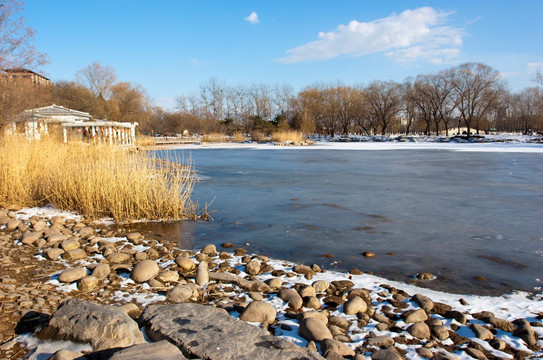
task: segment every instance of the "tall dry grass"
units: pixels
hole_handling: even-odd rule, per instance
[[[0,140],[0,207],[13,207],[42,206],[49,203],[59,209],[76,211],[91,218],[111,217],[118,221],[141,219],[159,219],[174,220],[197,217],[197,206],[191,202],[190,197],[193,186],[192,166],[179,165],[177,158],[172,161],[159,161],[142,152],[132,152],[125,148],[105,145],[92,145],[81,143],[66,144],[52,139],[44,139],[40,141],[28,141],[22,137],[4,136]]]
[[[228,142],[229,138],[226,134],[222,133],[209,133],[202,136],[202,142],[216,143],[221,142]]]
[[[274,132],[271,136],[271,141],[276,142],[283,143],[287,141],[298,142],[302,142],[305,138],[303,133],[298,131],[292,130],[283,130],[285,131],[280,131]]]

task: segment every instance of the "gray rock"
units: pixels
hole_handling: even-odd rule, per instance
[[[516,329],[515,328],[514,324],[506,320],[495,317],[490,317],[483,320],[488,323],[494,327],[496,329],[502,330],[508,332],[512,332]]]
[[[39,337],[43,339],[68,340],[79,342],[90,343],[96,351],[116,347],[128,346],[144,342],[143,336],[136,322],[129,317],[121,308],[113,306],[100,305],[78,299],[71,299],[62,303],[50,320],[48,325],[40,332]]]
[[[15,230],[21,223],[22,222],[18,219],[12,219],[14,220],[10,220],[6,225],[6,229],[9,230]]]
[[[24,233],[21,239],[21,243],[27,245],[31,244],[35,242],[40,238],[41,238],[43,234],[44,233],[40,231],[36,231],[34,232],[28,232]]]
[[[195,282],[200,286],[202,286],[208,283],[209,281],[209,271],[208,262],[206,261],[201,261],[198,265],[195,278]]]
[[[210,280],[221,282],[233,283],[251,291],[267,292],[271,292],[272,290],[269,285],[261,281],[255,280],[251,281],[235,275],[230,273],[210,272],[209,274]]]
[[[313,283],[312,285],[317,293],[324,292],[328,289],[330,285],[328,281],[324,280],[318,280],[314,282]]]
[[[419,356],[426,358],[431,358],[433,357],[433,353],[429,349],[422,347],[421,347],[416,350],[416,351]]]
[[[47,227],[47,223],[43,220],[39,220],[35,222],[33,226],[34,230],[39,232],[45,230]]]
[[[279,278],[272,278],[267,280],[266,279],[266,283],[271,289],[276,290],[280,289],[282,285],[282,280]]]
[[[327,359],[325,360],[345,360],[345,358],[339,354],[336,350],[332,349],[328,349],[330,350],[326,350],[323,352],[323,356]]]
[[[247,307],[240,316],[240,319],[245,321],[254,322],[266,323],[270,324],[274,322],[276,315],[276,311],[273,306],[268,303],[260,301],[252,301]]]
[[[385,346],[391,346],[395,344],[394,339],[389,336],[385,335],[380,335],[382,336],[377,336],[372,338],[366,339],[366,346],[374,346],[378,347]]]
[[[445,340],[450,337],[449,336],[448,328],[446,326],[442,325],[438,325],[436,326],[432,326],[431,328],[431,332],[434,336],[436,338],[439,340]]]
[[[60,281],[58,282],[69,283],[80,280],[86,276],[87,276],[87,271],[85,268],[79,267],[74,267],[76,268],[72,268],[62,271],[60,274],[58,279]]]
[[[537,338],[534,333],[534,331],[529,322],[524,319],[522,319],[515,323],[519,326],[514,330],[512,335],[520,338],[526,342],[529,347],[535,347],[537,343]]]
[[[178,282],[180,277],[178,272],[176,271],[167,270],[161,272],[157,275],[156,279],[164,283],[177,282]]]
[[[213,257],[217,255],[217,250],[215,245],[211,244],[208,244],[204,246],[200,252],[211,257]]]
[[[62,255],[63,259],[68,260],[79,260],[84,259],[88,256],[85,250],[81,248],[77,248],[67,251],[65,251]]]
[[[491,331],[481,325],[477,324],[470,324],[470,329],[475,333],[476,337],[484,341],[493,339],[495,337],[494,336]]]
[[[126,234],[126,238],[131,242],[136,245],[140,245],[141,244],[144,237],[141,233],[137,232],[133,232],[133,233]]]
[[[48,259],[53,260],[59,258],[64,252],[65,251],[59,248],[49,248],[44,251],[44,254]]]
[[[167,299],[171,302],[176,303],[182,303],[186,301],[191,298],[193,294],[193,290],[189,287],[185,285],[181,285],[179,286],[173,287],[172,289],[168,291],[167,295]]]
[[[293,267],[293,271],[296,273],[305,275],[308,278],[310,278],[316,274],[314,270],[312,270],[309,266],[305,265],[298,264]]]
[[[324,324],[327,325],[328,323],[328,317],[324,314],[322,312],[312,311],[306,311],[308,312],[304,312],[297,315],[297,320],[301,323],[303,319],[308,318],[315,318],[319,320]]]
[[[158,265],[155,261],[151,260],[143,260],[136,264],[133,269],[131,273],[131,277],[136,283],[140,283],[145,282],[156,276],[159,273],[160,269]]]
[[[430,312],[433,308],[434,304],[432,300],[425,296],[421,294],[415,294],[412,298],[421,308],[427,312]]]
[[[113,253],[109,255],[106,256],[106,260],[111,264],[119,264],[128,262],[132,259],[131,255],[126,253],[121,252],[119,253]]]
[[[350,347],[339,341],[332,339],[324,339],[320,344],[323,350],[323,354],[330,350],[332,350],[339,354],[341,356],[354,356],[355,354],[354,350],[350,348]]]
[[[78,285],[78,289],[81,291],[85,291],[93,289],[98,285],[99,281],[96,277],[92,275],[89,275],[84,277],[79,281]]]
[[[312,360],[323,359],[320,355],[307,349],[299,347],[286,340],[272,336],[267,331],[231,317],[225,310],[196,304],[188,303],[162,306],[158,305],[149,305],[141,315],[140,320],[145,327],[150,338],[156,341],[165,339],[177,346],[190,357],[213,360],[232,359],[240,360],[265,359],[273,360],[286,359],[303,359]]]
[[[399,354],[392,350],[386,349],[382,350],[379,350],[372,353],[371,358],[373,360],[401,360],[403,359]]]
[[[432,360],[459,360],[459,358],[453,355],[443,352],[436,352],[432,358]]]
[[[83,358],[84,354],[80,352],[76,352],[64,349],[61,349],[57,351],[46,360],[74,360],[79,358]]]
[[[463,325],[464,325],[467,323],[467,319],[466,315],[458,311],[452,310],[451,311],[447,311],[445,314],[445,318],[449,319],[453,319]]]
[[[181,255],[176,257],[175,261],[182,271],[191,271],[195,269],[196,267],[196,263],[191,259]]]
[[[409,311],[404,314],[405,318],[405,323],[412,323],[423,322],[427,320],[428,318],[427,314],[426,314],[425,310],[421,309],[417,309],[419,310]]]
[[[431,335],[430,332],[430,328],[423,322],[417,322],[410,326],[407,330],[412,336],[418,339],[429,339]]]
[[[250,275],[257,275],[259,272],[261,268],[261,265],[259,261],[255,260],[252,260],[246,264],[245,268],[245,272]]]
[[[353,296],[349,301],[344,304],[344,313],[347,315],[354,315],[360,312],[364,312],[367,310],[367,306],[366,302],[359,297],[357,296]]]
[[[278,293],[278,297],[280,298],[288,304],[292,309],[296,310],[301,308],[303,304],[303,300],[299,294],[295,290],[291,289],[283,289]]]
[[[65,223],[65,218],[62,216],[53,216],[50,220],[51,225],[64,225]]]
[[[98,263],[92,272],[92,275],[98,279],[101,280],[103,280],[110,274],[111,270],[109,265],[107,264],[99,264]]]
[[[91,235],[95,235],[95,231],[93,228],[89,227],[84,227],[79,230],[79,235],[83,238]]]
[[[78,240],[74,239],[65,239],[67,240],[63,240],[60,245],[63,250],[66,251],[72,250],[75,249],[80,248],[80,244]]]
[[[488,359],[484,354],[483,352],[477,349],[468,347],[465,350],[466,353],[473,358],[480,360],[488,360]]]
[[[310,317],[302,320],[298,330],[300,335],[309,341],[321,341],[325,339],[332,339],[333,337],[330,331],[323,322],[315,318]]]
[[[306,285],[301,287],[300,288],[298,291],[299,294],[302,298],[307,297],[316,297],[316,292],[314,287],[310,285]]]
[[[118,350],[119,349],[106,350],[96,353],[90,354],[89,357],[95,359],[94,358],[112,360],[182,360],[186,358],[176,346],[165,340],[152,343],[146,343],[134,345]]]

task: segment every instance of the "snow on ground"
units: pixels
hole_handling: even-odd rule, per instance
[[[386,138],[382,137],[374,137],[374,141],[367,137],[349,137],[357,141],[340,141],[340,137],[335,138],[335,142],[330,139],[316,139],[315,145],[301,146],[280,146],[270,143],[203,143],[180,145],[173,145],[161,147],[162,149],[264,149],[285,150],[289,149],[304,150],[418,150],[444,150],[459,151],[492,152],[543,153],[543,144],[536,141],[542,137],[518,135],[486,135],[483,142],[458,142],[443,138],[411,136],[398,141],[399,137]]]
[[[282,281],[288,281],[287,287],[292,287],[297,283],[311,284],[318,280],[330,281],[348,279],[354,283],[354,288],[365,288],[371,291],[373,302],[378,310],[384,304],[376,300],[388,289],[382,285],[384,284],[403,290],[411,295],[418,293],[425,295],[434,301],[448,304],[455,310],[470,314],[482,311],[491,311],[498,317],[511,321],[522,318],[532,321],[540,322],[536,317],[543,312],[543,293],[531,294],[523,292],[514,292],[500,296],[459,295],[431,290],[389,280],[368,274],[356,275],[331,271],[315,274],[311,280],[307,280],[301,275],[288,278],[284,277]],[[121,289],[115,293],[111,299],[122,302],[136,302],[144,306],[156,302],[161,302],[165,300],[164,294],[154,293],[143,287],[135,287],[131,279],[125,275]],[[283,330],[278,325],[276,335],[286,338],[301,346],[306,346],[308,342],[298,334],[298,323],[285,316],[287,305],[274,294],[265,299],[278,311],[278,323],[290,326],[290,330]],[[46,208],[26,208],[19,211],[16,216],[21,219],[28,219],[34,215],[49,218],[60,215],[79,220],[79,215],[68,212],[62,212],[48,207]],[[394,332],[379,332],[373,319],[362,330],[352,325],[349,334],[353,342],[348,345],[355,348],[364,342],[365,336],[371,331],[378,335],[398,336]],[[515,349],[529,351],[523,341],[504,332],[500,332],[496,335]],[[276,270],[292,271],[293,263],[273,259],[267,262]],[[33,348],[47,347],[43,352],[50,352],[50,348],[57,345],[41,342],[35,343],[33,338],[25,337],[19,339]],[[75,284],[64,284],[58,283],[58,273],[51,276],[48,282],[67,292],[76,290]],[[241,271],[240,276],[245,276],[245,269],[240,256],[233,256],[231,260],[232,265]],[[361,144],[341,143],[326,144],[322,147],[343,148],[351,146],[359,149]],[[462,335],[476,341],[474,333],[468,327],[461,327]],[[341,306],[330,315],[339,316],[352,320],[357,317],[345,315]],[[416,346],[407,346],[409,359],[421,358],[415,353]],[[499,145],[504,147],[533,148],[529,144]],[[510,355],[489,348],[497,356],[510,359]],[[116,242],[129,242],[125,237],[116,237],[108,240]],[[455,354],[461,359],[471,359],[465,352],[459,352]],[[256,277],[263,281],[273,276],[269,273]],[[164,268],[172,263],[162,260],[159,265]],[[543,336],[543,327],[534,327],[535,331]],[[94,261],[99,262],[103,257],[99,253]],[[444,320],[445,324],[450,326],[454,320]],[[480,342],[483,347],[488,348],[488,343]],[[470,322],[478,322],[469,315]],[[539,145],[539,152],[543,152],[543,146]],[[232,312],[232,316],[239,316],[238,312]],[[448,145],[464,146],[463,144],[443,144]],[[543,352],[538,352],[535,356],[542,356]],[[239,290],[248,299],[247,293]],[[430,144],[430,148],[436,148],[434,144]],[[82,261],[81,266],[89,265]],[[399,321],[398,326],[406,325]],[[465,146],[471,146],[479,144],[466,144]],[[382,144],[371,143],[380,147]],[[538,344],[543,347],[541,339]],[[411,146],[419,144],[406,144]],[[460,299],[464,300],[461,304]]]

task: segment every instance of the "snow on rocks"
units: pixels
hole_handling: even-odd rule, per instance
[[[203,326],[208,321],[227,332],[231,325],[265,337],[267,345],[296,352],[302,349],[309,358],[322,358],[317,354],[301,347],[313,348],[329,359],[354,358],[410,359],[423,358],[520,358],[543,355],[543,306],[541,294],[510,293],[500,297],[461,296],[422,289],[365,274],[358,275],[323,271],[317,267],[269,259],[264,256],[247,254],[244,248],[233,249],[234,253],[220,252],[211,244],[200,251],[181,250],[166,239],[151,239],[135,231],[113,232],[106,227],[88,222],[81,218],[34,216],[28,217],[0,212],[0,249],[11,255],[10,248],[35,255],[28,258],[44,269],[40,290],[26,296],[14,292],[16,281],[3,275],[0,279],[0,299],[4,304],[1,310],[23,308],[50,313],[67,297],[80,298],[94,302],[125,304],[136,317],[143,308],[145,326],[151,330],[153,340],[160,340],[170,330],[161,327],[173,320],[161,317],[170,307],[191,305],[183,311],[184,317],[174,313],[182,329],[201,332],[188,342],[168,339],[185,352],[197,356],[196,349],[206,355],[206,349],[219,347],[224,351],[208,358],[224,358],[227,351],[224,344],[235,344],[234,339],[215,340]],[[214,309],[220,312],[206,320],[207,309]],[[16,227],[6,225],[14,219],[21,221]],[[78,256],[64,255],[75,250],[79,252]],[[62,315],[64,304],[56,311]],[[202,307],[190,308],[196,302]]]

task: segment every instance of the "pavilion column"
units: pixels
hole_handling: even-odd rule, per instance
[[[63,133],[64,143],[67,143],[68,140],[67,135],[67,127],[64,126],[63,129]]]

